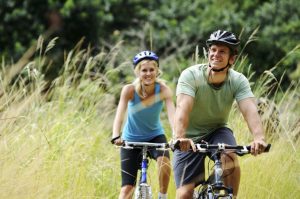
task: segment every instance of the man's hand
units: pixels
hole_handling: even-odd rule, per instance
[[[255,139],[251,144],[251,154],[255,156],[260,154],[264,152],[264,151],[267,146],[266,141],[265,143],[264,139]]]
[[[183,151],[187,151],[191,149],[191,147],[193,151],[196,152],[196,147],[192,139],[184,138],[177,138],[179,139],[175,139],[174,142],[175,143],[179,142],[178,147],[179,145],[179,150]]]

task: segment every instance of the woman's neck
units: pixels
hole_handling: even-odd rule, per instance
[[[144,85],[142,84],[141,86],[142,88],[141,87],[142,95],[145,99],[146,98],[154,94],[155,92],[155,82],[154,84],[148,85]]]

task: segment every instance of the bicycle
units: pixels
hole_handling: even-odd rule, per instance
[[[221,158],[221,154],[225,152],[230,152],[235,153],[239,156],[244,156],[242,155],[250,154],[250,146],[236,145],[228,145],[221,143],[222,144],[212,145],[207,143],[203,144],[195,144],[196,148],[196,152],[203,153],[207,155],[212,154],[214,162],[214,169],[211,173],[204,181],[200,182],[200,186],[198,191],[194,191],[193,199],[220,199],[218,198],[227,199],[233,199],[233,191],[231,187],[226,187],[223,180],[222,176],[223,172]],[[171,145],[172,150],[179,149],[179,144],[178,140],[175,144]],[[265,152],[269,152],[271,145],[272,144],[268,144],[264,151]],[[198,189],[195,186],[194,190]]]
[[[148,184],[147,179],[148,159],[148,157],[147,152],[152,149],[159,150],[163,150],[165,151],[170,149],[168,143],[159,143],[139,142],[133,142],[125,141],[123,145],[120,147],[127,149],[142,149],[142,160],[141,165],[139,177],[140,175],[140,177],[135,190],[134,197],[136,199],[152,199],[152,193],[151,186]]]

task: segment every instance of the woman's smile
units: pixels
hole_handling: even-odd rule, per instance
[[[144,85],[150,85],[155,83],[157,74],[157,70],[154,64],[150,62],[147,62],[141,65],[140,73],[139,71],[140,78]]]

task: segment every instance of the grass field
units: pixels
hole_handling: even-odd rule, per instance
[[[0,121],[0,198],[7,199],[32,199],[87,198],[112,199],[117,198],[120,187],[120,167],[119,150],[110,144],[111,130],[115,107],[115,96],[107,92],[99,86],[103,83],[103,79],[93,80],[84,75],[76,84],[71,81],[73,73],[64,74],[53,83],[51,94],[42,94],[44,82],[37,76],[31,79],[32,84],[18,84],[9,85],[5,71],[2,71],[0,104],[1,108]],[[300,169],[299,140],[294,139],[294,135],[299,131],[299,126],[295,128],[293,126],[299,118],[300,109],[299,105],[298,91],[296,86],[296,90],[290,90],[282,93],[283,99],[278,103],[281,111],[281,124],[283,128],[277,140],[269,140],[272,144],[271,152],[258,157],[248,156],[240,158],[240,165],[242,169],[242,174],[239,198],[261,199],[272,198],[300,198]],[[237,111],[232,111],[230,123],[240,144],[248,144],[251,140],[251,136],[241,116]],[[156,165],[152,160],[149,170],[151,174],[150,181],[156,196],[158,188],[157,184]],[[171,199],[175,197],[175,187],[172,175],[168,194]],[[171,136],[170,128],[166,126],[167,137]],[[120,85],[112,85],[112,87],[122,87]],[[163,117],[163,121],[165,124],[167,118]]]

